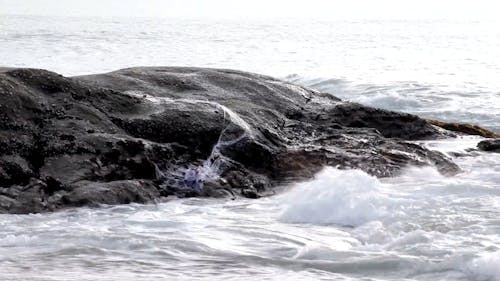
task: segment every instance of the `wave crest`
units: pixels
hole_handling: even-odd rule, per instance
[[[285,195],[284,200],[287,206],[279,219],[284,222],[295,223],[305,223],[325,225],[326,224],[337,224],[347,226],[358,226],[368,222],[399,214],[397,210],[400,205],[397,200],[391,198],[383,192],[381,182],[375,177],[371,176],[360,170],[339,170],[327,166],[324,170],[317,174],[313,180],[297,184],[294,188]]]

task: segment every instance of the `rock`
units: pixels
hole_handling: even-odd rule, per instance
[[[234,197],[235,195],[231,188],[228,184],[224,179],[213,179],[204,182],[203,193],[204,196],[218,198],[228,197],[230,196]]]
[[[478,143],[477,147],[481,150],[483,151],[496,152],[500,153],[500,138],[496,139],[494,139],[484,140]]]
[[[29,184],[23,187],[19,188],[15,187],[11,187],[10,189],[18,189],[13,192],[11,191],[7,192],[16,196],[12,200],[12,204],[7,211],[11,213],[25,214],[32,213],[36,213],[45,211],[53,209],[48,206],[46,200],[46,195],[44,191],[46,185],[43,181],[33,178],[32,177]]]
[[[425,120],[430,124],[440,127],[447,130],[461,133],[469,135],[478,135],[487,138],[499,138],[500,134],[476,125],[473,125],[464,123],[450,122],[446,122],[435,120]]]
[[[62,155],[44,158],[44,165],[40,169],[39,174],[41,178],[49,177],[68,185],[80,181],[85,180],[92,177],[93,167],[91,160],[93,156],[92,154],[72,155],[62,154]]]
[[[417,116],[367,107],[266,76],[231,70],[175,67],[127,68],[110,73],[67,78],[47,70],[0,68],[0,212],[23,213],[52,211],[67,207],[150,202],[161,196],[195,197],[238,197],[257,198],[269,193],[272,187],[292,181],[307,179],[327,164],[342,169],[360,169],[379,177],[395,176],[407,165],[431,165],[447,175],[459,172],[458,167],[444,155],[407,141],[451,137],[452,133],[438,128]],[[202,192],[183,187],[183,172],[188,167],[208,166],[218,175],[206,179]]]
[[[0,195],[0,212],[2,213],[6,213],[11,211],[16,204],[18,204],[19,203],[15,200],[11,198],[4,195]]]
[[[147,181],[130,180],[128,181],[114,181],[105,183],[91,182],[81,182],[70,192],[62,196],[59,203],[70,206],[98,206],[102,204],[114,205],[119,204],[128,204],[133,202],[140,203],[147,203],[159,197],[159,193],[156,187],[151,182]]]
[[[241,193],[244,197],[252,199],[256,199],[260,197],[260,196],[255,189],[242,189]]]
[[[50,196],[59,191],[66,190],[68,190],[68,187],[58,180],[54,178],[50,177],[48,177],[44,179],[45,185],[44,192]]]
[[[26,160],[18,155],[5,155],[0,157],[0,186],[9,186],[18,183],[23,184],[27,184],[30,178],[34,176],[34,174],[30,166]]]
[[[327,120],[334,120],[339,124],[345,126],[359,128],[374,128],[383,136],[389,138],[399,138],[407,140],[415,140],[420,139],[435,138],[437,134],[436,130],[428,125],[426,121],[414,115],[401,113],[396,115],[392,112],[380,109],[363,106],[355,103],[341,103],[332,110],[329,111]]]

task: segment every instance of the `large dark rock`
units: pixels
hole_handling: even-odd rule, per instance
[[[327,164],[343,169],[356,168],[380,177],[397,175],[407,165],[433,165],[446,174],[457,173],[458,167],[441,153],[429,150],[408,141],[446,137],[451,134],[433,126],[416,116],[377,109],[342,101],[337,98],[265,76],[229,70],[159,67],[155,68],[131,68],[105,74],[67,78],[49,71],[32,69],[0,69],[0,212],[24,213],[50,211],[69,206],[89,206],[151,201],[161,196],[240,196],[258,198],[276,184],[310,177]],[[210,164],[219,175],[206,180],[204,190],[183,189],[183,174],[188,166],[197,167]]]
[[[478,143],[478,145],[477,145],[480,150],[492,152],[496,152],[500,153],[500,138],[498,139],[492,139],[484,140]]]

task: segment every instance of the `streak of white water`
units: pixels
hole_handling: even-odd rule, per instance
[[[135,91],[126,91],[125,93],[136,97],[140,97],[144,98],[153,103],[161,104],[164,103],[172,103],[176,102],[190,104],[203,104],[210,105],[217,109],[221,109],[224,114],[224,123],[226,120],[226,116],[228,117],[230,122],[244,130],[247,135],[251,137],[252,132],[249,124],[244,120],[235,112],[231,109],[219,103],[213,101],[196,99],[174,99],[166,97],[157,97],[145,94],[146,93]]]
[[[220,171],[219,170],[222,158],[220,151],[221,148],[234,144],[240,141],[245,137],[249,138],[253,138],[253,132],[249,124],[231,109],[224,105],[214,101],[194,99],[174,99],[166,97],[157,97],[145,94],[144,92],[138,91],[127,91],[124,93],[137,97],[143,98],[155,104],[185,103],[186,104],[203,104],[212,106],[216,109],[222,110],[223,114],[223,128],[216,143],[215,143],[209,156],[203,163],[201,167],[193,167],[190,169],[196,169],[198,173],[198,178],[202,180],[218,179],[220,175]],[[235,126],[244,131],[238,136],[230,138],[226,136],[228,131]],[[182,174],[185,173],[184,169],[183,171],[178,172]]]

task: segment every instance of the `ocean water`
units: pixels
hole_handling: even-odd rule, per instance
[[[356,170],[340,171],[328,166],[309,181],[280,187],[275,196],[254,200],[182,199],[147,205],[129,205],[74,209],[48,214],[20,215],[0,215],[0,280],[483,280],[500,280],[500,154],[465,151],[475,147],[480,137],[461,138],[420,143],[453,156],[457,152],[467,154],[454,160],[464,171],[455,177],[443,177],[433,167],[419,168],[410,167],[398,178],[378,179]],[[129,66],[168,65],[232,68],[272,75],[350,100],[378,107],[414,113],[430,118],[474,123],[500,132],[500,22],[484,21],[234,21],[159,19],[41,17],[32,16],[0,16],[0,66],[45,68],[69,76],[110,71]]]

